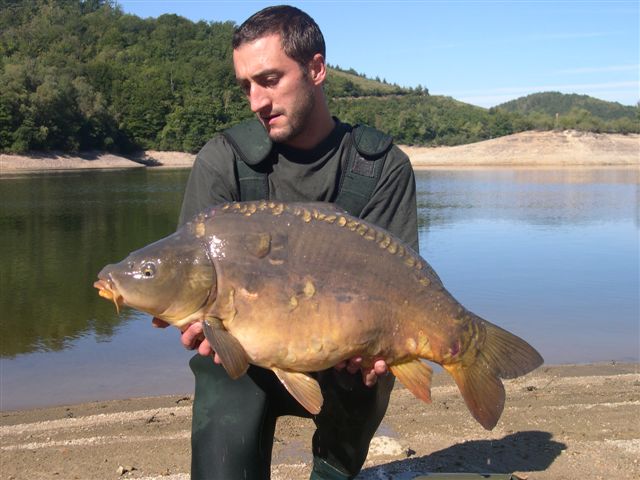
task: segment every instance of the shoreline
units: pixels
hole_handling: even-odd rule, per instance
[[[87,407],[100,403],[140,403],[153,402],[160,399],[178,397],[182,398],[186,395],[192,395],[193,392],[181,392],[176,389],[171,393],[164,393],[136,396],[115,396],[111,398],[98,398],[94,399],[68,402],[63,401],[17,409],[3,409],[0,404],[0,428],[5,425],[6,418],[24,415],[50,418],[50,412],[75,407]],[[638,373],[640,382],[640,364],[633,361],[609,361],[605,362],[566,363],[550,364],[542,364],[535,372],[541,369],[557,369],[567,373],[575,369],[581,376],[586,371],[590,373],[599,372],[603,370],[607,371],[613,366],[627,369],[632,368]],[[437,365],[432,365],[434,376],[447,377],[446,372]],[[398,384],[393,389],[405,389],[402,385]],[[533,372],[525,376],[533,375]],[[507,382],[512,380],[503,380]]]
[[[366,463],[358,479],[407,479],[428,472],[458,472],[517,473],[520,477],[534,480],[586,478],[595,479],[603,478],[634,479],[640,475],[640,424],[637,419],[640,402],[640,363],[605,363],[543,366],[523,377],[505,381],[507,397],[505,410],[496,428],[491,431],[483,430],[471,417],[452,379],[442,371],[433,375],[433,404],[424,404],[396,382],[388,412],[371,444]],[[69,478],[95,479],[122,478],[187,480],[189,476],[192,394],[103,401],[19,411],[2,412],[0,424],[0,446],[3,458],[3,478],[15,480]],[[272,468],[273,480],[308,480],[312,460],[310,447],[314,426],[310,420],[294,417],[280,417],[276,429]]]
[[[483,167],[520,168],[601,167],[640,167],[640,135],[602,134],[571,131],[558,132],[554,131],[542,132],[529,131],[471,144],[449,147],[421,147],[398,145],[408,155],[415,169],[429,169]],[[38,152],[22,155],[0,154],[0,177],[24,174],[82,170],[108,170],[146,168],[153,169],[190,168],[197,155],[183,152],[166,152],[149,150],[130,157],[101,152],[84,152],[76,155]]]

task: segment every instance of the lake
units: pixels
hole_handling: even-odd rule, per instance
[[[492,169],[418,170],[417,177],[421,253],[439,274],[448,290],[470,310],[526,339],[540,351],[548,364],[640,360],[639,169],[600,168],[564,169]],[[77,172],[0,177],[0,313],[3,334],[0,338],[0,409],[6,410],[148,395],[193,392],[192,376],[186,363],[192,354],[181,347],[177,329],[152,329],[149,316],[126,309],[118,316],[112,304],[100,298],[92,285],[101,266],[121,259],[130,252],[173,231],[188,171],[139,169],[132,171]]]

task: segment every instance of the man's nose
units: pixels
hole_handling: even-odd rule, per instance
[[[257,113],[263,110],[270,105],[270,98],[268,94],[265,89],[258,85],[252,85],[249,94],[249,101],[251,110],[255,113]]]

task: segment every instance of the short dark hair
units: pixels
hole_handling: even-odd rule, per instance
[[[284,53],[302,66],[306,66],[313,58],[315,54],[320,53],[324,58],[326,49],[323,35],[315,21],[309,15],[297,8],[285,5],[268,7],[254,14],[235,30],[232,42],[232,46],[234,50],[244,44],[272,34],[279,34]]]

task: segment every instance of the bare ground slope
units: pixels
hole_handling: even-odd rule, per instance
[[[541,132],[529,131],[472,144],[450,147],[425,148],[421,147],[402,147],[411,159],[413,165],[417,167],[450,166],[555,166],[640,165],[640,135],[601,134],[572,131],[553,131]]]
[[[400,146],[409,156],[416,168],[472,166],[598,166],[608,165],[623,166],[640,166],[640,135],[597,134],[572,131],[554,132],[535,132],[531,131],[471,144],[453,147],[422,147]],[[0,154],[0,175],[44,171],[78,169],[114,169],[150,167],[159,168],[186,168],[191,166],[195,158],[194,153],[147,151],[133,157],[125,157],[102,152],[90,152],[79,155],[52,153],[34,153],[26,155]]]
[[[184,168],[191,167],[195,158],[194,154],[179,152],[146,151],[137,155],[128,157],[104,152],[86,152],[79,154],[69,154],[57,152],[35,152],[23,155],[5,154],[0,154],[0,175],[6,175],[19,173],[73,170],[122,169],[152,167],[157,168]]]
[[[472,419],[451,379],[444,373],[434,375],[433,404],[426,405],[416,399],[404,388],[396,386],[387,416],[372,443],[365,468],[358,478],[364,480],[408,480],[424,472],[516,472],[523,478],[546,480],[615,478],[620,480],[640,478],[640,366],[636,364],[589,365],[542,367],[528,376],[506,382],[507,404],[501,420],[492,432],[485,431]],[[187,480],[189,476],[191,397],[186,396],[135,399],[13,412],[2,412],[0,425],[1,449],[0,478],[5,479],[114,479],[121,478]],[[272,470],[273,480],[307,480],[310,472],[310,441],[313,430],[312,421],[285,416],[278,422]]]

